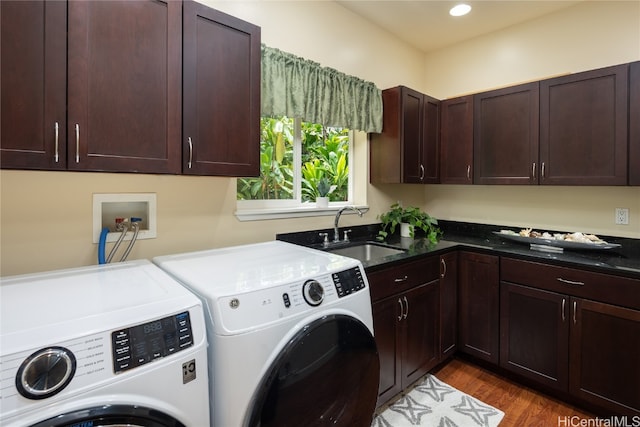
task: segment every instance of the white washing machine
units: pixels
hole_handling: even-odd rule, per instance
[[[0,425],[4,427],[25,426],[64,426],[87,427],[112,425],[167,427],[165,426],[209,426],[208,373],[204,314],[200,300],[160,269],[147,260],[10,277],[0,279]]]
[[[373,335],[373,325],[368,282],[361,263],[356,260],[278,241],[155,258],[154,262],[170,273],[201,298],[205,306],[209,347],[211,411],[212,426],[221,427],[350,426],[370,426],[375,409],[379,377],[379,359]]]

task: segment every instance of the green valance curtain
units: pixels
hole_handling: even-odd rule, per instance
[[[266,46],[262,44],[262,81],[261,94],[262,104],[261,108],[263,116],[280,116],[299,117],[306,121],[334,127],[340,127],[378,133],[382,131],[382,121],[383,107],[381,90],[373,84],[297,56]]]

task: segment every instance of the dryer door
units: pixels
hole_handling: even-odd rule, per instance
[[[376,404],[379,378],[379,359],[374,338],[366,326],[355,318],[344,315],[327,315],[308,324],[297,333],[278,356],[261,381],[254,395],[244,425],[252,427],[273,427],[324,425],[358,427],[371,425]]]
[[[139,406],[117,405],[110,405],[106,404],[102,406],[80,410],[60,415],[35,424],[30,427],[67,427],[90,426],[95,427],[106,426],[110,426],[114,427],[118,426],[135,427],[139,426],[150,427],[186,427],[182,423],[171,417],[157,410]]]

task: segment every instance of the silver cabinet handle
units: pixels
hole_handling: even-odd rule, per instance
[[[189,150],[189,154],[188,167],[190,170],[192,167],[192,161],[193,145],[191,137],[188,137]]]
[[[535,181],[536,177],[536,164],[537,163],[533,162],[532,167],[532,177]]]
[[[398,302],[400,305],[400,315],[398,317],[398,321],[401,321],[403,317],[404,309],[402,302],[403,301],[399,298],[398,297]]]
[[[443,278],[446,276],[447,269],[446,262],[444,258],[442,258],[440,259],[441,265],[441,273],[440,277]]]
[[[404,282],[408,280],[408,276],[405,275],[404,277],[400,278],[398,278],[394,279],[395,284],[396,283],[400,283]]]
[[[424,179],[425,171],[424,167],[421,163],[420,168],[420,180],[422,181]]]
[[[562,300],[562,322],[564,323],[566,319],[565,310],[566,300],[564,297]]]
[[[406,311],[403,316],[403,319],[406,319],[409,313],[409,307],[407,297],[403,297],[406,309]]]
[[[79,163],[79,147],[80,131],[79,124],[75,124],[76,145],[76,152],[75,159],[76,163]]]
[[[542,162],[541,165],[541,178],[544,179],[545,177],[545,162]]]
[[[55,122],[54,126],[55,140],[55,144],[54,151],[55,149],[54,155],[54,159],[55,163],[59,163],[59,123]]]
[[[467,165],[467,180],[470,181],[471,179],[470,174],[470,170],[471,166],[469,165]]]
[[[557,281],[567,284],[577,286],[584,286],[585,284],[584,282],[578,281],[574,281],[561,278],[557,278]]]
[[[577,322],[577,301],[574,301],[573,304],[573,323],[576,324]]]

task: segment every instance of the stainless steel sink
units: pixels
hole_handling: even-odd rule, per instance
[[[350,246],[331,249],[327,249],[327,251],[336,254],[358,259],[363,262],[383,258],[389,256],[403,253],[405,250],[369,242],[363,242],[365,243],[354,244]]]

